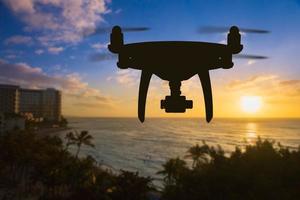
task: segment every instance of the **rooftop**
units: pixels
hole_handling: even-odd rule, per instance
[[[21,87],[16,85],[15,85],[1,84],[0,83],[0,88],[5,89],[18,89]]]
[[[21,87],[17,85],[1,84],[0,85],[0,89],[21,89],[23,91],[33,92],[37,91],[35,92],[44,91],[60,91],[54,88],[37,89],[21,88]]]

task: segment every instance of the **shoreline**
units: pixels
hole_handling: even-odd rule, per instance
[[[52,128],[43,128],[36,130],[35,131],[36,134],[40,135],[47,136],[55,134],[57,134],[64,131],[70,130],[73,128],[67,127],[59,127],[55,128],[51,127]]]

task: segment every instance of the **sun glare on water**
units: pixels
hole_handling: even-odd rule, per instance
[[[240,101],[242,110],[247,113],[255,113],[259,111],[261,109],[262,103],[261,97],[257,96],[243,96]]]

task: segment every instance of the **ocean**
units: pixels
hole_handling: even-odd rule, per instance
[[[205,119],[175,118],[147,118],[144,123],[140,123],[137,118],[68,118],[70,127],[76,131],[87,130],[93,136],[94,140],[95,148],[83,146],[82,148],[81,155],[92,155],[98,162],[112,167],[116,170],[122,169],[133,171],[138,171],[140,175],[153,177],[157,179],[162,178],[155,173],[162,169],[162,165],[167,159],[179,156],[183,159],[187,152],[188,148],[196,144],[202,144],[203,141],[210,145],[220,145],[228,154],[235,149],[235,146],[243,147],[248,144],[254,144],[258,137],[265,139],[271,139],[291,148],[298,148],[300,144],[300,119],[213,119],[211,123],[206,123]],[[63,132],[60,136],[63,137]]]

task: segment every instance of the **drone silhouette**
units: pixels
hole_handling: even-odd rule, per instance
[[[239,28],[236,25],[231,27],[227,36],[227,44],[210,43],[206,42],[180,41],[155,41],[124,44],[122,29],[118,26],[113,26],[110,38],[110,43],[108,46],[109,51],[118,55],[118,59],[117,66],[121,69],[133,68],[132,69],[142,70],[140,80],[138,102],[138,118],[143,123],[145,119],[145,111],[147,94],[151,77],[154,74],[163,80],[169,81],[170,95],[166,96],[161,102],[161,109],[165,109],[166,113],[183,113],[188,109],[193,109],[193,100],[187,100],[185,96],[181,96],[181,81],[187,80],[197,74],[199,76],[202,87],[204,98],[206,114],[206,121],[209,122],[213,119],[213,102],[210,75],[208,70],[220,69],[228,69],[232,68],[234,64],[232,60],[234,54],[238,54],[242,51],[243,47],[241,43],[241,36]],[[210,32],[216,32],[221,31],[220,28],[208,27],[203,31]],[[267,33],[267,31],[251,29],[244,29],[245,32],[262,33]],[[244,56],[241,57],[256,59],[262,59],[267,57],[261,56]]]

